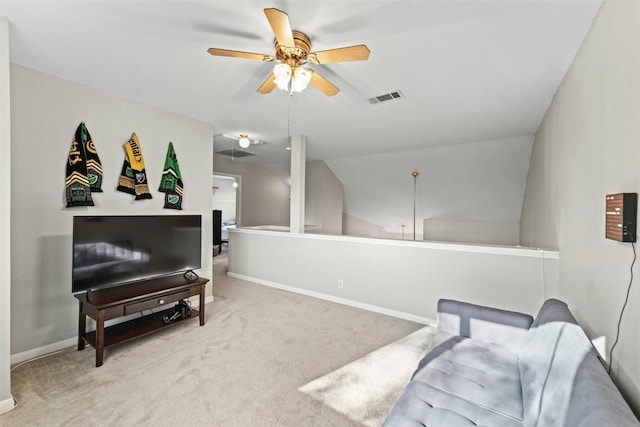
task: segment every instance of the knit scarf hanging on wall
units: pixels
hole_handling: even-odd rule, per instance
[[[119,179],[117,190],[134,195],[136,200],[147,199],[153,198],[149,191],[148,184],[143,157],[137,136],[134,132],[130,139],[124,144],[125,156],[121,173]]]
[[[102,192],[101,186],[103,177],[102,166],[93,142],[84,122],[78,126],[69,154],[66,169],[66,173],[65,188],[67,207],[88,206],[94,206],[91,192]]]
[[[169,142],[166,158],[162,175],[160,186],[158,191],[165,193],[165,200],[164,209],[175,209],[182,210],[183,188],[183,184],[180,171],[172,142]]]

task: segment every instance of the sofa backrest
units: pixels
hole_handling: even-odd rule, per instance
[[[566,303],[557,299],[548,299],[543,304],[533,321],[530,328],[535,328],[539,325],[551,322],[566,322],[576,324],[578,323],[568,308]]]
[[[584,357],[593,349],[590,342],[568,309],[567,305],[559,300],[551,299],[544,303],[527,334],[519,355],[519,363],[523,396],[524,422],[525,426],[563,426],[566,416],[574,379]]]
[[[530,315],[458,301],[445,299],[439,299],[437,316],[438,332],[442,333],[462,336],[508,348],[515,353],[522,345],[522,341],[528,332],[533,319]]]
[[[591,342],[578,324],[565,303],[551,298],[544,303],[528,332],[521,350],[519,364],[523,396],[524,426],[539,426],[594,425],[605,416],[613,417],[608,425],[628,425],[625,420],[634,419],[628,407],[607,375]],[[616,411],[618,406],[626,407],[626,411]],[[609,388],[611,392],[602,393],[602,387]],[[599,389],[584,390],[584,387],[599,387]]]

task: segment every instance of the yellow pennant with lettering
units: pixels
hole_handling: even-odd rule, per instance
[[[119,182],[118,190],[121,191],[135,194],[135,200],[152,198],[149,190],[143,157],[139,141],[137,136],[134,132],[130,139],[124,144],[125,152],[125,158]]]

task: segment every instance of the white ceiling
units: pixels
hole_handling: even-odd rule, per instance
[[[330,159],[534,134],[600,5],[601,0],[521,0],[409,1],[405,0],[281,1],[236,0],[232,1],[0,1],[0,13],[11,21],[11,60],[15,63],[212,123],[217,133],[236,135],[244,133],[268,142],[251,148],[258,154],[253,161],[276,162],[286,159],[286,134],[306,134],[310,159]],[[371,49],[370,61],[334,64],[313,67],[342,90],[336,97],[327,97],[312,87],[292,97],[276,89],[271,95],[260,95],[255,90],[270,73],[274,64],[208,55],[207,48],[214,47],[273,54],[273,33],[261,9],[272,6],[288,12],[292,27],[310,36],[314,51],[363,43]],[[406,99],[370,106],[367,98],[397,90],[404,92]],[[225,137],[217,144],[224,147],[238,142]],[[290,122],[286,119],[289,101],[291,111]]]

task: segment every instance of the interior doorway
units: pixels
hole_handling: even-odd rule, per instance
[[[228,229],[237,227],[241,224],[241,220],[240,216],[241,212],[240,206],[241,176],[214,172],[212,176],[212,209],[214,212],[213,232],[214,256],[227,251],[228,247]]]

